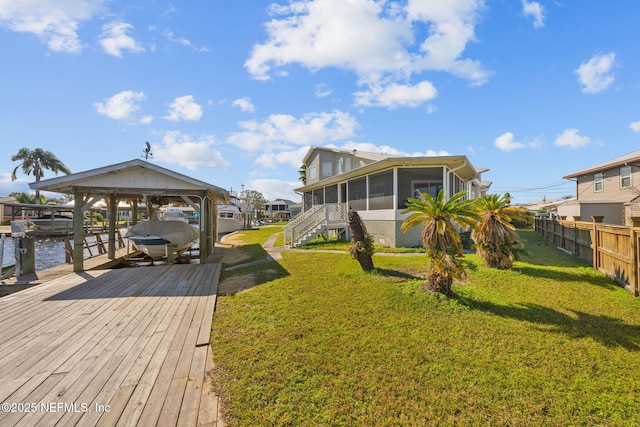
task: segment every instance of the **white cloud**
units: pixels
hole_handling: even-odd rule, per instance
[[[124,91],[114,95],[110,98],[105,99],[104,102],[97,102],[93,104],[99,114],[101,114],[113,119],[119,120],[132,119],[135,112],[140,108],[140,104],[145,98],[144,92]]]
[[[173,31],[169,30],[164,30],[163,34],[169,41],[186,46],[190,46],[192,45],[190,41],[184,37],[175,37],[175,35]]]
[[[253,179],[248,182],[247,188],[259,191],[269,202],[278,199],[286,199],[295,202],[301,202],[300,197],[293,190],[302,186],[302,182],[298,181],[286,181],[274,179]]]
[[[268,80],[280,67],[291,64],[299,64],[311,70],[332,67],[350,70],[357,75],[359,84],[371,87],[371,105],[388,106],[385,102],[374,100],[373,91],[386,91],[379,86],[392,86],[391,92],[401,88],[427,90],[426,84],[412,86],[407,83],[411,76],[431,70],[444,71],[468,80],[476,86],[487,82],[489,73],[479,62],[461,57],[467,44],[475,39],[474,30],[479,11],[484,5],[484,0],[409,0],[405,5],[390,1],[350,0],[317,0],[303,1],[295,0],[286,5],[272,5],[271,12],[277,16],[265,25],[268,37],[264,43],[255,45],[244,66],[255,79]],[[360,102],[367,102],[366,91],[359,93],[365,98]],[[414,101],[402,105],[414,106],[420,102]],[[423,34],[428,34],[422,39],[418,38]]]
[[[0,194],[4,195],[8,195],[15,192],[20,192],[29,193],[30,191],[28,184],[33,179],[27,179],[26,176],[22,176],[18,175],[18,179],[14,180],[11,179],[11,173],[4,173],[0,172]]]
[[[533,18],[534,22],[534,28],[540,28],[544,26],[544,8],[539,2],[533,1],[522,0],[523,8],[523,12],[525,16],[529,16]]]
[[[215,142],[213,136],[207,135],[196,137],[176,131],[170,131],[165,133],[161,144],[152,144],[152,150],[155,161],[162,161],[171,164],[176,163],[191,170],[196,170],[200,168],[207,168],[226,169],[230,167],[229,162],[223,158],[222,154],[217,150],[213,149]]]
[[[436,97],[438,92],[433,85],[427,81],[423,81],[414,86],[392,83],[384,87],[380,86],[371,87],[369,91],[355,92],[355,104],[361,106],[379,106],[386,107],[391,109],[403,106],[408,107],[416,107]]]
[[[254,120],[240,122],[239,126],[244,130],[232,134],[227,138],[227,142],[248,151],[263,151],[267,152],[276,149],[287,149],[292,146],[317,144],[354,137],[357,122],[350,114],[336,110],[329,113],[324,112],[318,113],[309,113],[297,118],[291,115],[275,114],[260,122]]]
[[[640,132],[640,121],[638,121],[630,123],[629,127],[634,131],[636,132]]]
[[[103,11],[104,0],[68,0],[62,1],[40,0],[0,0],[0,25],[17,32],[31,33],[36,35],[47,44],[50,50],[55,51],[76,53],[82,51],[82,45],[77,32],[82,23],[91,19]]]
[[[428,149],[423,152],[413,152],[411,153],[399,150],[393,147],[385,145],[380,146],[372,143],[348,141],[340,145],[328,144],[327,147],[332,147],[344,150],[354,150],[366,152],[378,153],[402,157],[447,156],[452,155],[445,150],[439,150],[439,151]]]
[[[591,142],[591,140],[589,137],[581,136],[579,134],[579,130],[574,128],[570,128],[563,131],[563,133],[558,136],[555,141],[555,145],[560,146],[565,146],[573,149],[578,148],[585,146]]]
[[[578,76],[578,79],[582,86],[582,93],[593,94],[601,92],[605,90],[614,82],[615,78],[611,70],[615,65],[615,52],[601,55],[596,55],[587,62],[581,64],[575,72]]]
[[[122,58],[122,50],[128,50],[134,53],[138,53],[146,50],[143,47],[126,33],[134,28],[131,24],[116,21],[103,25],[100,44],[105,52],[110,55]]]
[[[254,163],[268,169],[276,169],[278,165],[285,164],[297,168],[302,164],[302,160],[309,150],[310,146],[305,146],[295,150],[288,150],[276,152],[269,152],[261,154]]]
[[[166,117],[164,118],[170,121],[178,121],[182,120],[195,121],[199,120],[203,116],[203,111],[201,106],[195,102],[192,95],[187,95],[185,96],[175,98],[174,102],[170,104],[170,108]]]
[[[145,115],[147,116],[143,116],[140,120],[140,123],[144,124],[148,124],[152,123],[153,119],[154,119],[153,116],[149,115]]]
[[[333,93],[333,90],[325,83],[320,83],[315,86],[315,95],[320,98],[323,98],[329,96]]]
[[[250,113],[254,112],[255,108],[251,101],[249,97],[244,97],[233,101],[232,105],[236,107],[240,108],[241,111],[246,112],[250,112]]]
[[[516,141],[513,132],[506,132],[494,140],[494,146],[499,149],[503,151],[508,152],[519,149],[528,148],[526,147],[536,149],[541,147],[544,143],[539,138],[535,138],[527,141],[522,142]]]
[[[514,134],[510,132],[506,132],[494,140],[494,145],[499,149],[503,151],[509,152],[518,149],[526,148],[526,144],[519,142],[514,141]]]

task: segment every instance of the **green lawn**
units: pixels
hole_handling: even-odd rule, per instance
[[[424,256],[375,256],[376,273],[362,273],[357,262],[344,253],[285,252],[279,265],[261,264],[281,274],[243,293],[219,298],[213,322],[212,339],[218,392],[227,400],[228,423],[241,426],[305,425],[367,426],[429,425],[554,426],[577,425],[636,426],[640,417],[640,301],[582,262],[544,243],[533,231],[521,231],[528,254],[511,272],[485,269],[474,254],[465,257],[469,273],[467,282],[453,287],[457,297],[448,299],[425,294],[421,289],[426,260]]]

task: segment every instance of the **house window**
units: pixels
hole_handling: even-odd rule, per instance
[[[603,190],[603,173],[598,173],[594,174],[594,192],[602,192]]]
[[[348,182],[348,207],[356,211],[363,210],[367,210],[366,191],[366,178],[360,178]]]
[[[308,171],[309,175],[308,178],[312,180],[317,178],[317,167],[314,165],[310,166],[309,165]]]
[[[631,168],[630,166],[620,167],[620,187],[623,188],[631,188],[632,184],[631,179]]]
[[[305,211],[309,209],[313,206],[313,193],[309,191],[310,192],[305,192],[303,198],[304,205],[304,209]]]
[[[318,190],[313,190],[313,204],[314,206],[319,205],[323,205],[324,203],[324,190],[322,189],[316,189]]]
[[[323,178],[332,176],[332,162],[330,161],[325,161],[327,162],[322,162],[321,167],[321,174]]]
[[[369,176],[369,209],[373,210],[380,209],[393,209],[393,171],[388,171],[382,173]]]
[[[422,198],[422,193],[426,193],[435,198],[436,198],[439,192],[443,187],[442,181],[435,181],[412,181],[413,197],[416,198]]]
[[[338,188],[337,183],[336,185],[325,187],[325,202],[326,204],[333,203],[338,203]]]

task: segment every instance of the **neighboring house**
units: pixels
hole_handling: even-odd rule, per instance
[[[609,224],[630,225],[632,216],[640,216],[640,149],[633,152],[596,165],[589,168],[563,177],[564,178],[576,181],[576,199],[558,206],[558,215],[574,220],[593,221],[592,217],[602,217],[597,219]]]
[[[11,196],[7,196],[5,197],[0,197],[0,208],[2,211],[2,218],[0,219],[7,221],[11,219],[12,217],[13,211],[11,207],[7,205],[7,203],[11,203],[15,204],[17,202],[16,201],[15,197]]]
[[[342,150],[329,148],[311,147],[303,161],[307,171],[306,185],[295,190],[303,195],[303,213],[291,221],[285,228],[285,241],[293,246],[298,246],[321,234],[348,236],[346,213],[349,208],[358,211],[368,231],[374,238],[375,243],[392,247],[408,247],[421,246],[421,231],[418,227],[405,233],[400,232],[401,225],[407,215],[400,212],[405,208],[408,198],[417,196],[421,193],[427,193],[435,197],[442,188],[449,197],[462,190],[467,190],[467,197],[472,198],[482,196],[491,183],[481,181],[481,173],[487,169],[476,169],[465,156],[404,157],[350,150]]]
[[[291,206],[295,205],[294,201],[283,199],[276,199],[276,200],[267,202],[264,207],[263,215],[268,221],[273,222],[288,221],[292,217]]]

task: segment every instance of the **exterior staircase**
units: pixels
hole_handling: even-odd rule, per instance
[[[331,231],[348,233],[346,204],[340,203],[335,204],[317,205],[293,218],[284,228],[284,244],[293,247],[301,246],[322,235],[328,237]]]

